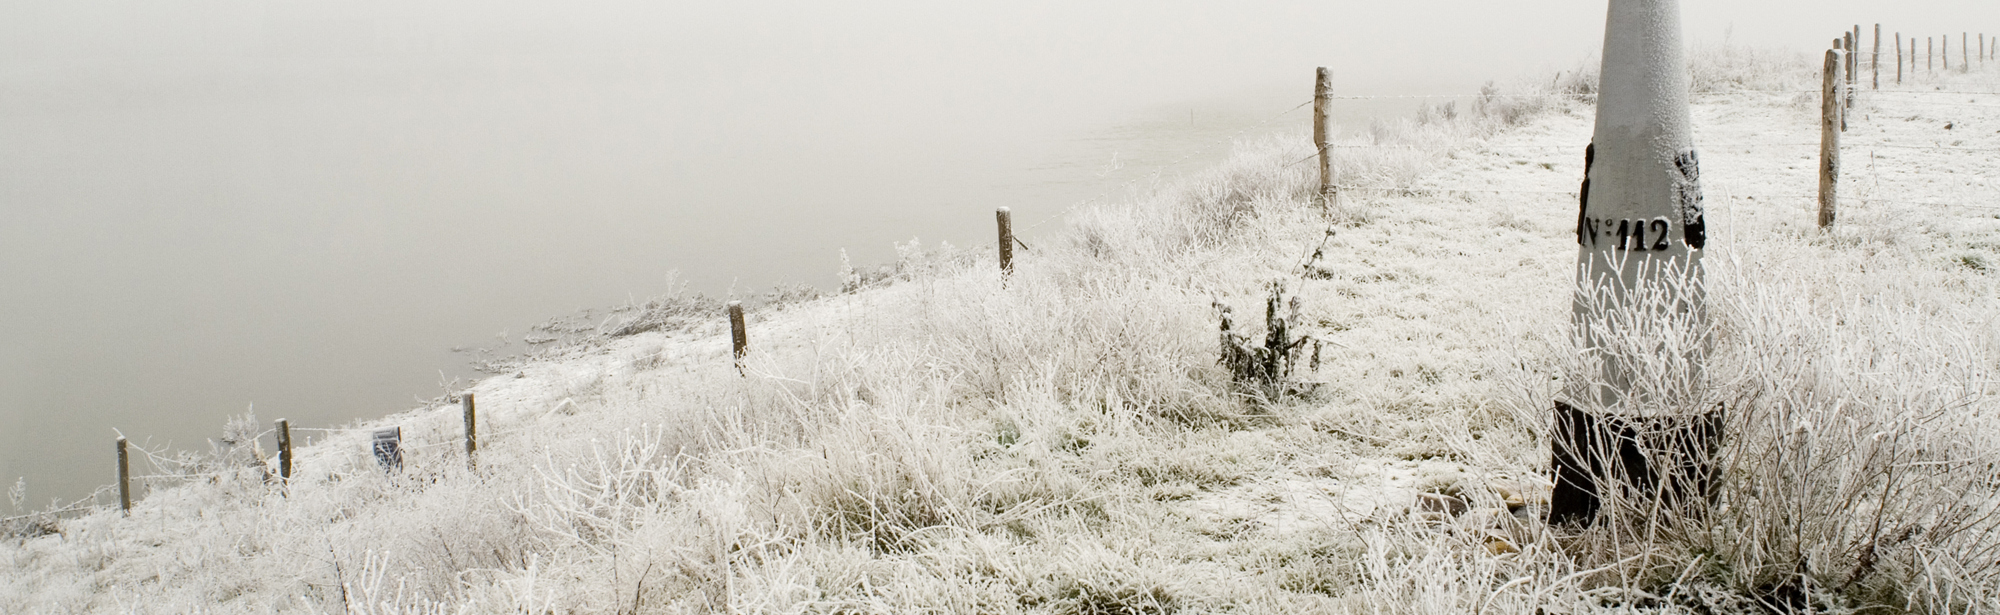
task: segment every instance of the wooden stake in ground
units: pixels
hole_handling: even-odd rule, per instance
[[[1927,37],[1925,49],[1925,66],[1926,72],[1935,72],[1935,51],[1936,49],[1934,37]]]
[[[739,375],[744,375],[744,359],[747,353],[747,336],[742,306],[740,301],[730,301],[727,305],[728,316],[731,324],[733,353],[735,365],[739,371]]]
[[[1329,115],[1330,111],[1331,83],[1330,72],[1327,67],[1317,67],[1316,74],[1313,125],[1313,136],[1319,163],[1321,197],[1330,205],[1334,190],[1331,172],[1330,152],[1328,147],[1330,127]]]
[[[1880,75],[1879,62],[1882,41],[1881,32],[1881,26],[1879,23],[1874,25],[1874,36],[1871,57],[1871,89],[1879,90],[1879,79]]]
[[[1676,382],[1699,383],[1707,338],[1700,336],[1702,271],[1699,265],[1706,234],[1698,160],[1692,139],[1678,0],[1610,0],[1595,123],[1580,200],[1577,233],[1579,252],[1573,319],[1582,353],[1597,360],[1587,373],[1570,373],[1557,407],[1551,455],[1556,486],[1551,499],[1550,522],[1591,524],[1610,493],[1662,494],[1670,510],[1686,502],[1684,495],[1708,490],[1687,480],[1710,474],[1716,437],[1694,435],[1691,426],[1713,424],[1714,413],[1680,407],[1687,392],[1652,391],[1639,375],[1639,365],[1670,364],[1683,372],[1668,377]],[[1654,346],[1629,340],[1659,334],[1699,338],[1682,356],[1661,358],[1636,355],[1631,349]],[[1605,445],[1628,441],[1620,435],[1644,425],[1651,433],[1686,434],[1664,449],[1653,439],[1632,443],[1631,459]]]
[[[292,441],[289,431],[289,424],[287,419],[280,419],[276,421],[275,434],[278,446],[279,466],[281,479],[288,481],[292,473],[293,458],[292,447]]]
[[[1903,80],[1903,66],[1902,39],[1899,31],[1895,36],[1896,64],[1896,83],[1901,84]]]
[[[1838,123],[1838,129],[1844,132],[1847,128],[1844,111],[1848,105],[1851,105],[1851,99],[1844,98],[1843,92],[1847,89],[1839,74],[1848,63],[1844,56],[1835,67],[1835,71],[1832,75],[1835,94],[1830,100],[1836,101],[1835,111]],[[1847,48],[1843,44],[1843,39],[1835,39],[1832,51],[1843,53],[1847,53]]]
[[[477,432],[475,397],[473,393],[467,392],[462,395],[462,410],[464,426],[465,452],[466,450],[468,468],[476,470]]]
[[[1011,273],[1013,269],[1012,263],[1014,240],[1011,228],[1011,210],[1007,207],[999,207],[996,211],[996,218],[998,229],[998,252],[999,266],[1004,276]]]
[[[131,508],[131,501],[130,478],[128,456],[128,442],[126,438],[120,437],[116,439],[117,469],[121,511],[127,517]]]
[[[1843,48],[1846,52],[1845,78],[1847,86],[1845,101],[1845,106],[1851,108],[1854,102],[1854,93],[1858,70],[1858,46],[1860,36],[1859,32],[1860,28],[1857,24],[1853,30],[1845,34],[1847,38],[1847,45]],[[1843,131],[1845,128],[1845,123],[1843,119]]]
[[[1950,70],[1949,57],[1949,40],[1948,35],[1942,37],[1940,44],[1940,61],[1943,70],[1947,72]]]
[[[1967,43],[1970,37],[1968,33],[1962,32],[1961,37],[1962,61],[1961,72],[1969,72],[1970,68],[1970,52]]]
[[[1823,66],[1821,150],[1820,154],[1818,227],[1824,229],[1830,227],[1834,222],[1837,199],[1837,180],[1839,169],[1839,136],[1845,120],[1837,119],[1843,115],[1839,102],[1839,73],[1842,63],[1839,50],[1827,50]]]

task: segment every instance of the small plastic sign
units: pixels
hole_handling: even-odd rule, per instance
[[[400,427],[376,430],[373,435],[372,450],[379,464],[387,471],[393,473],[402,470],[402,456],[400,450]]]

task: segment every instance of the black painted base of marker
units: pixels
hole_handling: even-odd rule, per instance
[[[1638,417],[1590,413],[1557,400],[1551,444],[1554,486],[1547,521],[1552,525],[1592,526],[1602,506],[1606,489],[1617,488],[1628,499],[1650,501],[1656,494],[1666,501],[1664,509],[1697,515],[1715,500],[1717,483],[1717,456],[1722,438],[1725,413],[1720,406],[1708,413],[1693,415]]]

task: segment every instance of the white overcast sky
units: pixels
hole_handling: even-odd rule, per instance
[[[1017,0],[964,2],[869,0],[842,2],[526,2],[502,0],[393,1],[143,0],[7,0],[0,9],[0,78],[91,62],[132,62],[201,66],[260,59],[300,60],[437,55],[497,56],[658,54],[709,59],[752,80],[758,68],[791,63],[822,67],[830,82],[870,88],[870,65],[933,69],[940,81],[1002,96],[1020,83],[1047,82],[1087,89],[1205,92],[1290,78],[1300,64],[1330,64],[1359,83],[1454,83],[1470,78],[1506,77],[1561,68],[1598,47],[1606,5],[1568,0],[1433,0],[1422,2],[1334,1]],[[2000,30],[2000,2],[1977,0],[1873,2],[1842,0],[1694,0],[1682,4],[1689,39],[1714,41],[1730,30],[1737,42],[1787,48],[1830,39],[1846,26],[1884,22],[1886,30],[1937,35]]]

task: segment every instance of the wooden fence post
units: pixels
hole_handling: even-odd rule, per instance
[[[740,375],[744,375],[744,359],[747,353],[747,337],[742,306],[740,301],[730,301],[727,305],[728,314],[731,325],[734,361]]]
[[[278,445],[279,468],[281,479],[288,481],[292,473],[293,458],[291,437],[289,431],[289,424],[287,419],[278,419],[276,423],[275,433]]]
[[[1903,81],[1903,66],[1902,39],[1899,31],[1895,35],[1896,67],[1896,83],[1900,85]]]
[[[1872,77],[1871,89],[1879,90],[1880,79],[1879,60],[1882,40],[1881,33],[1881,26],[1879,23],[1874,25],[1874,34],[1871,58],[1871,73]]]
[[[476,470],[476,463],[475,456],[477,449],[477,438],[475,397],[473,393],[468,392],[463,394],[461,399],[465,434],[465,449],[467,457],[468,469]]]
[[[1935,37],[1926,37],[1925,49],[1925,66],[1926,72],[1934,72],[1935,68],[1935,56],[1936,50]]]
[[[1847,34],[1843,33],[1843,37],[1834,40],[1833,51],[1840,52],[1842,55],[1832,74],[1834,93],[1833,97],[1836,107],[1835,111],[1838,118],[1838,128],[1842,131],[1846,131],[1846,120],[1844,112],[1847,106],[1843,101],[1847,87],[1839,73],[1844,72],[1847,63],[1846,56],[1852,52],[1847,45]]]
[[[1843,35],[1847,37],[1847,45],[1843,48],[1845,53],[1845,63],[1843,67],[1844,79],[1846,86],[1844,94],[1844,107],[1851,108],[1854,101],[1854,92],[1856,83],[1858,63],[1859,25]],[[1842,130],[1846,129],[1845,115],[1843,113],[1842,124]]]
[[[1830,50],[1826,53],[1823,67],[1821,163],[1819,177],[1819,201],[1818,226],[1823,229],[1830,227],[1834,221],[1836,206],[1839,148],[1839,122],[1836,118],[1842,114],[1838,95],[1839,75],[1842,65],[1841,50]]]
[[[1330,70],[1326,67],[1318,67],[1316,71],[1313,128],[1313,137],[1317,150],[1320,175],[1320,196],[1330,204],[1333,193],[1330,153],[1328,145],[1330,133],[1329,118],[1330,110],[1331,84]]]
[[[1012,265],[1013,249],[1015,241],[1012,231],[1011,218],[1011,210],[1007,207],[999,207],[996,211],[996,218],[998,230],[998,252],[999,266],[1004,277],[1013,271]]]
[[[1950,70],[1949,59],[1949,40],[1948,35],[1941,37],[1940,50],[1940,61],[1943,70],[1947,72]]]
[[[1968,43],[1970,33],[1962,32],[1961,37],[1962,63],[1961,72],[1969,72],[1970,68],[1970,53]]]
[[[1860,25],[1856,24],[1851,31],[1852,37],[1852,43],[1848,50],[1849,54],[1847,70],[1848,81],[1850,85],[1858,84],[1859,64],[1860,55],[1859,48],[1862,37],[1862,31]]]
[[[129,516],[131,505],[130,476],[128,458],[128,442],[126,438],[120,436],[116,441],[118,479],[121,510],[124,516]]]

